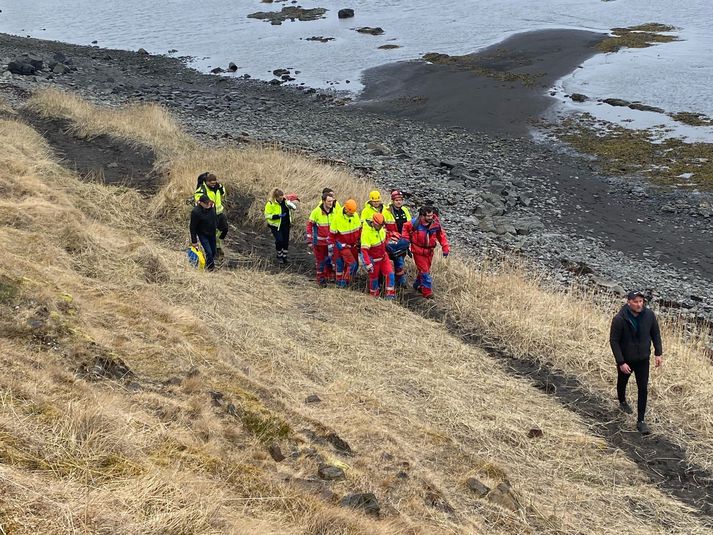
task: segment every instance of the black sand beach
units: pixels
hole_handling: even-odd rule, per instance
[[[510,135],[527,135],[532,121],[540,118],[555,100],[545,93],[557,80],[573,71],[584,61],[596,53],[594,46],[604,38],[603,34],[577,30],[546,30],[516,34],[500,43],[473,54],[458,57],[456,64],[428,63],[424,61],[397,62],[368,70],[363,77],[365,88],[359,99],[359,105],[375,112],[448,126],[458,126],[481,132]]]

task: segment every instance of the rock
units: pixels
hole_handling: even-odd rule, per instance
[[[291,72],[287,69],[276,69],[272,71],[272,74],[277,77],[280,77],[284,75],[289,75],[290,73]]]
[[[29,64],[17,61],[11,61],[7,66],[8,71],[13,74],[22,75],[24,76],[36,74],[36,68]]]
[[[533,428],[529,430],[527,435],[530,439],[534,438],[538,438],[542,437],[544,433],[541,429],[537,428]]]
[[[269,452],[274,461],[279,462],[284,461],[285,457],[281,451],[280,445],[276,444],[271,444],[268,448],[268,452]]]
[[[317,36],[313,36],[308,38],[304,40],[311,41],[316,41],[324,43],[334,40],[336,39],[332,37]]]
[[[370,142],[367,144],[367,148],[370,154],[377,156],[383,156],[390,155],[391,151],[386,145],[376,142]]]
[[[400,45],[392,44],[386,44],[378,47],[378,49],[384,50],[388,50],[401,48],[401,46]]]
[[[496,488],[490,491],[487,496],[487,500],[508,510],[515,512],[517,512],[520,508],[519,502],[513,492],[510,486],[507,482],[501,482]]]
[[[209,395],[211,396],[212,404],[215,406],[219,407],[223,405],[224,401],[223,402],[224,395],[222,392],[214,391],[209,391]]]
[[[317,395],[315,394],[311,394],[305,398],[305,403],[317,403],[321,402],[321,398]]]
[[[645,111],[659,113],[664,113],[664,109],[656,107],[647,105],[641,103],[635,102],[628,105],[628,108],[640,111]]]
[[[424,496],[424,503],[429,506],[448,514],[451,514],[455,512],[454,508],[452,507],[440,493],[428,487]]]
[[[354,493],[343,497],[339,502],[340,506],[345,507],[362,510],[368,515],[379,516],[380,508],[377,498],[373,493]]]
[[[478,218],[483,218],[497,216],[502,216],[505,212],[505,208],[502,203],[494,204],[488,202],[484,202],[476,205],[474,213]]]
[[[43,69],[44,67],[44,61],[40,58],[33,56],[29,56],[23,62],[28,63],[32,66],[38,71]]]
[[[60,75],[66,74],[70,72],[70,68],[67,66],[61,63],[57,63],[52,69],[52,73]]]
[[[366,34],[375,35],[375,36],[384,34],[384,30],[380,27],[363,27],[355,29],[357,32]]]
[[[339,19],[344,19],[354,17],[355,13],[353,9],[349,8],[343,8],[345,9],[340,9],[337,14]]]
[[[321,19],[327,10],[323,8],[317,8],[307,9],[297,6],[289,6],[283,7],[281,11],[277,12],[257,12],[246,15],[249,18],[253,18],[268,21],[277,26],[288,19],[293,20],[308,21]]]
[[[318,475],[321,479],[331,481],[338,481],[346,479],[344,471],[340,468],[336,466],[330,465],[321,465],[318,469]]]
[[[351,455],[353,453],[350,445],[335,433],[334,432],[326,434],[325,438],[335,449],[342,453]]]
[[[67,61],[67,57],[61,52],[57,52],[53,55],[53,59],[55,62],[62,63],[66,63]]]
[[[230,62],[228,66],[228,70],[232,72],[236,72],[238,70],[238,66],[233,62]]]
[[[601,101],[612,106],[621,107],[629,107],[631,104],[631,102],[622,99],[612,98],[608,98]]]
[[[104,355],[95,357],[91,363],[80,366],[76,373],[87,379],[97,379],[104,378],[116,380],[129,379],[133,378],[134,374],[120,358]]]
[[[212,71],[209,71],[213,74],[219,74],[225,72],[221,67],[216,67],[210,70]]]
[[[592,277],[593,282],[600,287],[617,295],[621,297],[625,297],[626,293],[625,289],[615,281],[607,278],[596,275]]]
[[[544,224],[535,216],[529,216],[531,217],[516,218],[512,223],[515,228],[518,235],[527,235],[537,230],[544,230]]]
[[[144,48],[140,48],[137,50],[137,54],[142,56],[146,56],[150,55],[148,51],[147,52]]]
[[[497,181],[493,181],[486,185],[488,191],[497,195],[502,196],[506,191],[506,186],[503,182]]]
[[[589,97],[583,94],[578,93],[574,93],[570,95],[570,99],[575,102],[584,102],[590,99],[589,98]]]
[[[475,478],[471,477],[466,481],[466,485],[470,491],[474,492],[478,497],[483,497],[489,493],[491,489]]]

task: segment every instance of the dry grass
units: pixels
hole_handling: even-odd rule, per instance
[[[440,284],[444,291],[444,300],[452,316],[465,332],[473,332],[499,342],[511,354],[548,363],[575,376],[605,399],[615,400],[616,371],[608,340],[611,319],[618,310],[620,303],[596,304],[593,296],[585,293],[546,290],[520,266],[500,266],[496,269],[456,261],[442,264]],[[662,433],[667,434],[688,450],[692,461],[709,470],[713,467],[713,417],[710,410],[713,405],[713,363],[703,350],[711,333],[695,331],[682,320],[670,318],[662,322],[665,359],[664,367],[652,370],[648,415]]]
[[[162,225],[184,226],[187,207],[181,202],[192,191],[194,177],[208,162],[250,206],[250,219],[258,219],[267,189],[274,185],[300,192],[310,205],[324,184],[361,196],[372,186],[333,169],[274,151],[209,151],[201,147],[169,160],[170,182],[155,200],[157,220],[143,220],[134,212],[135,194],[106,186],[82,183],[51,160],[41,136],[16,122],[0,121],[0,248],[0,420],[0,526],[14,533],[60,532],[135,533],[425,533],[706,533],[708,527],[686,508],[647,482],[634,464],[593,435],[577,417],[525,382],[508,376],[492,358],[449,335],[443,327],[396,306],[360,294],[319,289],[300,276],[240,268],[208,275],[189,269],[181,252],[154,229]],[[379,497],[384,518],[378,521],[334,505],[332,495],[312,492],[302,480],[314,478],[320,460],[343,466],[347,480],[326,485],[338,497],[353,491],[372,491]],[[488,280],[474,270],[462,284],[454,279],[461,264],[438,265],[437,280],[458,312],[464,308],[459,298],[503,300],[505,285],[476,296],[471,284]],[[464,481],[472,475],[491,487],[508,480],[514,489],[515,511],[504,509],[467,491]],[[124,361],[135,374],[133,389],[127,382],[81,378],[98,357]],[[322,438],[332,431],[350,443],[354,456],[341,456]],[[546,352],[555,337],[509,332],[533,340],[526,347]],[[278,465],[266,453],[265,444],[276,441],[288,457]],[[323,402],[305,406],[303,398],[317,392]],[[526,438],[533,426],[545,431],[540,439]],[[211,391],[223,393],[221,406],[211,403]]]

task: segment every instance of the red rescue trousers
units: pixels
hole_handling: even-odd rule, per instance
[[[316,269],[316,279],[318,284],[326,284],[327,281],[334,278],[334,273],[328,251],[328,245],[320,243],[313,246],[313,252],[315,257]]]
[[[349,245],[339,244],[334,246],[334,256],[333,261],[336,271],[336,282],[338,287],[346,287],[355,275],[358,269],[358,250],[356,245]]]
[[[430,273],[433,256],[433,249],[428,254],[418,254],[413,251],[413,258],[418,274],[413,286],[417,290],[425,297],[429,297],[433,294],[432,287],[432,279]]]
[[[373,260],[373,269],[371,273],[369,273],[369,291],[372,296],[378,297],[380,293],[380,279],[383,277],[386,299],[394,299],[395,295],[395,283],[393,266],[391,261],[386,254],[379,260]]]

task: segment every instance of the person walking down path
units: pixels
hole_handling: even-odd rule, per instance
[[[369,275],[369,294],[375,297],[380,296],[380,280],[384,280],[385,299],[391,300],[395,298],[395,284],[393,267],[386,250],[387,235],[384,215],[375,212],[370,220],[365,221],[362,228],[361,241],[361,252],[365,268]]]
[[[291,201],[285,198],[284,192],[280,188],[275,188],[271,192],[264,209],[264,216],[275,240],[276,255],[278,262],[285,264],[289,263],[288,255],[290,232],[292,224],[292,212],[296,209],[296,205]]]
[[[336,281],[337,287],[345,288],[356,274],[358,267],[359,246],[362,228],[361,221],[357,213],[358,208],[355,200],[349,199],[345,202],[341,211],[335,212],[330,221],[329,251],[332,258],[336,273]]]
[[[405,260],[408,252],[409,242],[401,236],[404,224],[412,218],[409,210],[404,204],[404,197],[401,191],[397,190],[392,190],[391,195],[392,201],[386,206],[385,213],[390,216],[385,218],[388,236],[387,251],[393,263],[397,287],[406,287],[408,282],[405,270]]]
[[[427,299],[432,298],[433,294],[432,285],[432,278],[430,272],[435,248],[439,242],[445,258],[449,255],[450,249],[446,234],[440,223],[436,210],[433,206],[428,205],[420,208],[418,216],[404,223],[402,236],[410,242],[410,247],[418,274],[413,286],[414,290],[418,291]]]
[[[657,319],[653,311],[645,306],[645,296],[642,292],[630,291],[627,296],[627,302],[612,320],[610,334],[610,344],[617,366],[617,394],[621,410],[628,414],[633,412],[626,399],[626,388],[632,373],[635,377],[638,391],[637,408],[637,430],[643,434],[651,433],[645,421],[645,415],[647,403],[651,347],[653,343],[655,359],[655,367],[661,366],[663,359],[663,351],[660,330]]]
[[[224,186],[220,183],[215,175],[208,172],[204,172],[197,178],[197,186],[194,195],[194,199],[197,204],[200,197],[204,195],[208,196],[214,204],[217,217],[217,230],[218,234],[217,245],[217,256],[223,256],[222,241],[227,235],[229,228],[227,217],[224,210],[224,201],[226,194]]]
[[[317,283],[321,286],[325,286],[329,280],[335,278],[332,261],[329,252],[330,221],[335,215],[335,199],[333,195],[328,192],[322,194],[322,200],[311,212],[306,225],[306,236],[308,245],[311,249],[315,257]]]
[[[195,247],[201,246],[205,255],[205,269],[212,271],[215,269],[215,257],[217,249],[216,241],[217,217],[213,201],[205,194],[198,198],[198,203],[191,211],[189,228],[190,232],[191,244]]]

